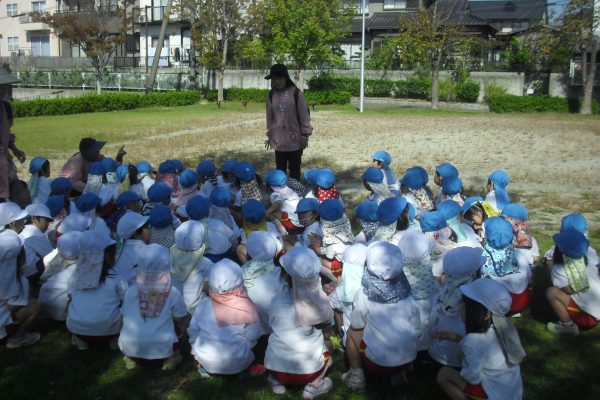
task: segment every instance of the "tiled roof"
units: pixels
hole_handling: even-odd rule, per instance
[[[489,1],[470,0],[468,3],[470,13],[484,20],[541,20],[547,11],[547,0],[511,0]]]

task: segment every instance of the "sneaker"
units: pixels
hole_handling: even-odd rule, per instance
[[[347,372],[343,373],[341,377],[343,382],[352,390],[360,392],[364,392],[366,388],[366,381],[364,373],[361,368],[354,369],[350,368]]]
[[[268,382],[271,386],[271,388],[274,394],[281,395],[286,393],[286,387],[279,381],[271,375],[269,375],[267,379]]]
[[[177,366],[182,360],[182,355],[178,352],[173,354],[173,355],[163,362],[162,369],[164,371],[169,371],[174,370]]]
[[[203,367],[202,365],[198,364],[197,369],[198,372],[201,378],[204,379],[210,378],[211,376]]]
[[[571,335],[576,336],[579,334],[579,329],[577,325],[573,323],[569,324],[571,325],[566,325],[562,323],[558,322],[558,323],[549,322],[546,327],[550,332],[557,334],[567,334]]]
[[[80,338],[75,335],[72,335],[71,341],[72,343],[78,350],[83,351],[88,350],[89,348],[89,343]]]
[[[109,341],[109,348],[112,350],[117,350],[118,348],[118,337],[114,338]]]
[[[137,368],[137,363],[132,359],[124,355],[123,360],[125,364],[125,368],[128,370],[131,370]]]
[[[513,315],[512,314],[511,318],[521,318],[521,313],[517,313]]]
[[[333,385],[332,381],[329,377],[324,377],[310,383],[305,386],[303,392],[303,399],[313,399],[321,395],[328,393],[332,389]]]
[[[16,349],[21,347],[33,345],[41,339],[41,334],[37,332],[28,332],[21,336],[17,337],[11,337],[7,339],[6,347],[9,349]]]

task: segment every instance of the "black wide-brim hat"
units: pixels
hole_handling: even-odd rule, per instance
[[[289,79],[290,78],[287,67],[285,65],[281,64],[275,64],[270,68],[270,72],[269,75],[265,76],[265,79],[268,80],[274,77],[283,77],[287,79]]]

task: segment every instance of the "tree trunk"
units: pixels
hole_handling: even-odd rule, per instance
[[[439,103],[439,78],[440,60],[436,58],[432,63],[432,75],[431,108],[433,109],[438,109]]]
[[[587,53],[583,55],[582,59],[583,63],[583,100],[580,112],[582,114],[588,115],[592,114],[592,102],[593,96],[594,80],[596,73],[596,56],[598,49],[598,41],[594,39],[591,48],[591,57],[589,65],[587,61]]]
[[[102,83],[102,79],[100,77],[96,76],[96,88],[97,94],[101,94],[102,88],[101,89]]]
[[[304,92],[305,78],[305,67],[303,66],[299,66],[299,72],[297,86],[301,92]]]
[[[228,46],[228,36],[224,34],[223,46],[223,50],[221,64],[218,71],[218,80],[217,84],[218,96],[218,101],[223,102],[224,100],[223,85],[225,68],[226,66]]]

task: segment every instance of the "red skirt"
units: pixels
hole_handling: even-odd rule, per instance
[[[366,355],[366,350],[367,346],[365,342],[361,341],[359,349],[362,362],[363,365],[367,371],[373,374],[382,375],[390,375],[396,373],[401,372],[409,368],[413,364],[411,363],[392,367],[382,366],[370,360]]]
[[[280,382],[285,385],[293,385],[304,386],[320,377],[327,366],[330,356],[329,352],[323,353],[325,359],[323,367],[318,371],[314,373],[308,374],[298,374],[281,372],[270,370],[269,369],[269,373],[276,379]]]
[[[593,328],[598,325],[598,320],[584,311],[579,308],[579,307],[571,297],[567,309],[570,317],[580,329],[584,330],[588,330]]]
[[[280,221],[288,233],[288,234],[293,235],[299,234],[303,233],[305,228],[303,227],[299,227],[293,224],[293,223],[289,218],[289,217],[288,213],[284,212],[282,212],[280,216]]]
[[[334,259],[331,264],[331,271],[333,275],[337,278],[342,277],[343,265],[339,260],[335,259]]]
[[[507,316],[511,316],[520,312],[527,308],[531,301],[533,297],[533,291],[531,288],[527,288],[526,290],[519,294],[515,294],[511,293],[512,302],[510,310]]]
[[[488,397],[485,391],[481,385],[472,385],[467,383],[464,389],[463,388],[463,392],[467,398],[467,399],[478,400],[483,400],[488,399]]]

